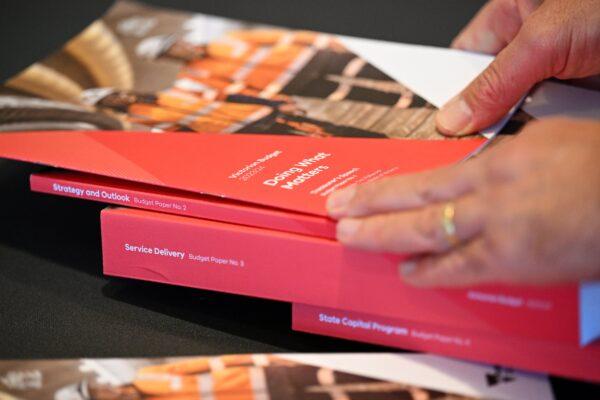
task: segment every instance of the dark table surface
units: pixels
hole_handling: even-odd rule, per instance
[[[102,277],[99,223],[100,204],[29,193],[27,176],[41,167],[0,160],[0,359],[153,356],[262,352],[303,352],[386,351],[379,347],[291,332],[291,307],[287,304],[157,284]],[[245,1],[235,0],[147,1],[149,3],[279,25],[428,45],[446,46],[483,3],[478,1],[307,0],[303,1],[261,0]],[[36,1],[2,2],[0,9],[0,78],[4,79],[54,49],[102,13],[110,1]],[[556,378],[551,378],[557,398],[571,398],[574,390],[585,390],[585,398],[597,398],[598,386]]]

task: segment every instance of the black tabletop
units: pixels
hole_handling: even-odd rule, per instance
[[[30,193],[28,187],[28,175],[41,167],[0,160],[0,359],[103,357],[155,356],[263,352],[286,352],[387,351],[380,347],[291,332],[291,308],[288,304],[144,282],[107,278],[102,275],[99,223],[100,204]],[[276,0],[209,0],[166,1],[148,3],[285,26],[429,45],[445,46],[484,2],[470,0],[457,1],[321,0],[288,1]],[[109,1],[36,1],[2,2],[0,12],[0,77],[5,78],[55,49],[102,13],[110,5]],[[592,397],[599,387],[579,382],[553,378],[553,386],[558,398],[570,398],[575,390],[583,389]]]

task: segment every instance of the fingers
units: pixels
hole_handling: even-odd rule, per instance
[[[509,0],[492,0],[486,4],[452,42],[451,47],[465,50],[492,54],[496,54],[506,46],[517,34],[523,22],[524,18],[530,14],[537,5],[538,1],[530,0],[523,0],[519,1]]]
[[[492,269],[488,261],[483,238],[477,238],[444,254],[436,254],[406,261],[399,266],[399,273],[404,281],[415,286],[428,287],[436,287],[440,286],[447,287],[469,286],[490,281],[494,278]]]
[[[424,172],[387,178],[360,185],[354,185],[335,192],[328,197],[327,206],[328,213],[332,218],[353,217],[364,216],[377,213],[385,213],[424,206],[431,203],[449,200],[468,192],[476,186],[481,170],[477,164],[477,159],[451,166]]]
[[[440,203],[415,210],[383,214],[362,218],[344,218],[337,224],[337,238],[342,244],[367,250],[397,253],[435,253],[447,251],[451,245],[443,227],[443,212],[445,205]],[[455,214],[453,219],[459,241],[468,241],[481,231],[483,224],[483,208],[474,196],[465,196],[454,203]]]
[[[538,82],[553,75],[555,60],[552,55],[552,47],[543,35],[536,36],[535,25],[521,30],[512,42],[500,52],[494,61],[462,92],[450,101],[436,114],[436,125],[441,132],[448,135],[464,135],[478,131],[491,125],[506,115],[513,106]]]

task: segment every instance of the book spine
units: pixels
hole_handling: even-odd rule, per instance
[[[493,287],[444,290],[421,289],[404,284],[398,276],[397,267],[401,257],[349,249],[334,241],[268,230],[138,210],[121,208],[103,210],[102,215],[102,233],[104,268],[106,274],[292,302],[349,310],[460,328],[476,332],[511,335],[577,343],[577,292],[575,288],[546,288],[542,289]],[[528,307],[529,303],[551,305],[547,308]]]
[[[78,179],[77,175],[72,173],[43,173],[30,175],[30,190],[37,192],[100,202],[178,215],[228,222],[233,222],[243,225],[262,227],[288,232],[326,238],[335,238],[335,227],[334,222],[325,218],[253,206],[249,204],[236,204],[222,201],[169,193],[157,187],[154,192],[147,189],[136,189],[136,183],[126,183],[132,187],[124,187],[123,183],[117,185],[108,183],[100,178],[96,181],[88,176],[87,179]]]
[[[180,198],[175,199],[171,196],[159,195],[149,193],[145,193],[124,188],[116,188],[95,183],[84,182],[80,182],[70,179],[62,179],[58,177],[33,174],[30,177],[30,189],[35,192],[67,197],[138,208],[162,212],[168,212],[181,215],[190,216],[194,216],[194,207],[191,200]]]
[[[583,348],[576,345],[533,339],[526,339],[502,335],[484,334],[454,327],[430,324],[403,319],[394,319],[368,314],[294,303],[292,311],[292,329],[297,331],[416,351],[428,352],[481,362],[496,364],[539,372],[592,381],[600,382],[600,343]]]

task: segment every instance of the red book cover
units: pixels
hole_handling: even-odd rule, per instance
[[[512,337],[507,335],[477,332],[461,327],[452,327],[420,322],[408,319],[388,318],[365,313],[360,313],[294,303],[292,317],[293,330],[418,351],[430,352],[470,360],[492,363],[568,377],[593,381],[600,381],[600,342],[582,348],[575,344],[561,343],[546,340]]]
[[[464,158],[483,143],[483,139],[447,141],[427,140],[393,140],[331,138],[327,139],[258,135],[193,135],[182,133],[102,132],[55,132],[16,133],[0,135],[0,157],[4,157],[105,176],[237,200],[299,212],[325,216],[325,202],[327,195],[337,188],[394,174],[410,173],[446,165]]]
[[[283,232],[133,209],[105,209],[101,216],[104,265],[104,274],[265,298],[347,310],[458,328],[473,332],[544,340],[577,345],[580,337],[579,324],[580,309],[578,285],[554,287],[525,287],[485,286],[462,289],[423,289],[405,285],[397,273],[400,256],[375,253],[346,248],[335,241]]]

